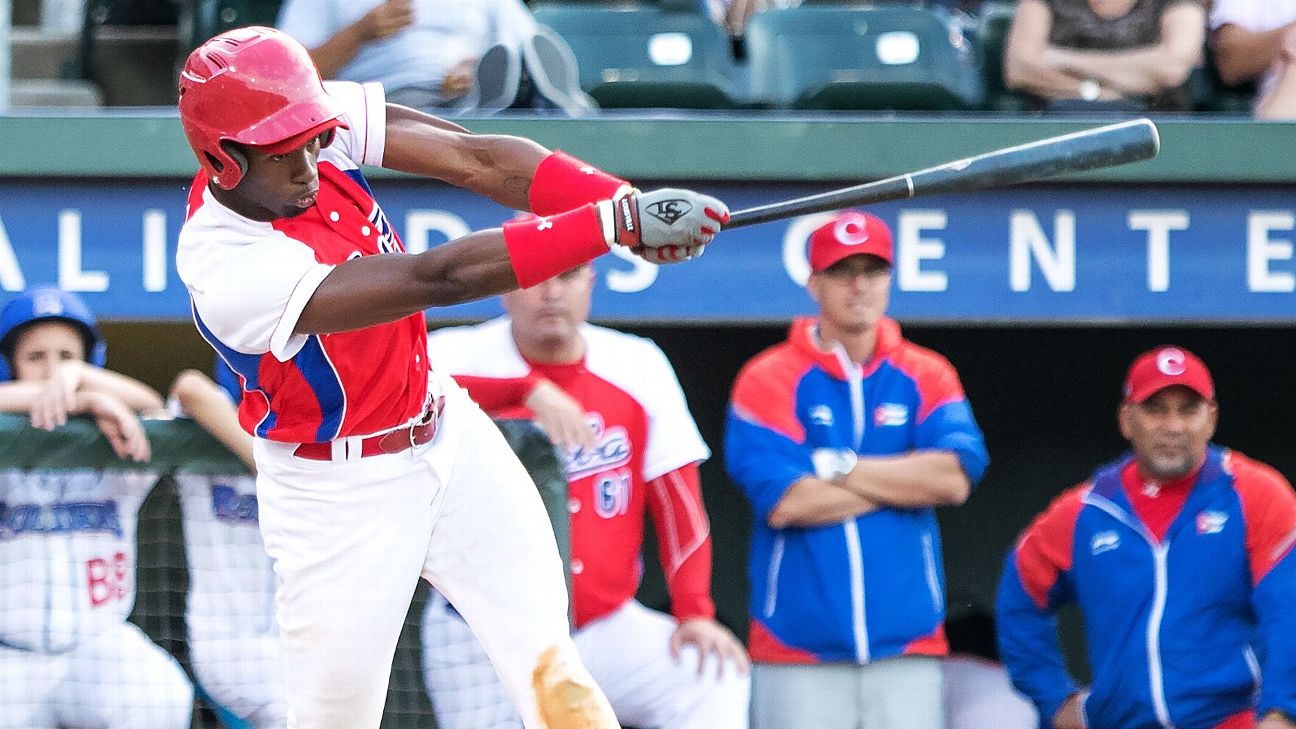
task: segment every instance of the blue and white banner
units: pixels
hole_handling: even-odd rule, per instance
[[[1225,322],[1290,323],[1296,320],[1296,197],[1290,187],[1058,186],[1019,188],[920,199],[871,207],[893,227],[897,249],[891,312],[901,320],[939,322]],[[174,242],[184,214],[185,182],[140,180],[70,182],[12,179],[0,181],[0,295],[49,282],[82,294],[102,319],[186,319],[187,297],[173,265]],[[709,321],[776,322],[813,309],[804,291],[806,237],[822,215],[724,232],[701,260],[659,269],[627,255],[598,261],[595,317],[606,320],[672,322]],[[374,184],[381,203],[409,249],[416,253],[473,230],[502,223],[509,211],[467,192],[438,185],[385,178]],[[771,184],[698,185],[738,209],[821,191],[823,186]],[[495,315],[499,304],[490,300],[431,313],[434,318],[461,320]]]

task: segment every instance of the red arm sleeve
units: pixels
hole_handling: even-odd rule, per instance
[[[469,393],[470,397],[489,415],[494,416],[501,411],[522,407],[526,398],[538,383],[541,378],[533,372],[524,377],[518,378],[497,378],[463,375],[453,375],[454,380]]]
[[[1049,607],[1049,595],[1062,573],[1070,571],[1073,561],[1072,547],[1077,519],[1083,505],[1082,499],[1090,485],[1086,483],[1061,494],[1043,514],[1039,515],[1019,540],[1014,557],[1023,588],[1038,608],[1043,610]]]
[[[699,473],[696,464],[690,464],[658,477],[647,485],[647,498],[657,536],[659,555],[671,598],[673,616],[680,621],[698,617],[715,618],[715,608],[710,593],[712,558],[709,525],[701,497]]]
[[[1252,460],[1235,452],[1230,454],[1230,465],[1237,477],[1236,486],[1242,505],[1246,527],[1246,546],[1250,561],[1253,587],[1258,585],[1280,561],[1286,558],[1296,544],[1296,499],[1291,486],[1280,473],[1268,466]]]
[[[630,190],[630,184],[560,151],[555,151],[541,162],[534,176],[529,194],[530,209],[538,215],[549,216],[575,209],[585,204],[614,198],[621,189]]]

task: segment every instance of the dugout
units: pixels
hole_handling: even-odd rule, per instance
[[[1221,408],[1218,440],[1296,477],[1289,412],[1296,401],[1296,331],[1296,205],[1292,205],[1296,128],[1288,124],[1160,119],[1164,151],[1155,161],[1038,185],[877,206],[896,232],[898,253],[893,310],[912,340],[940,351],[956,364],[993,457],[986,478],[965,507],[941,510],[951,618],[990,608],[1003,557],[1017,534],[1050,499],[1123,449],[1114,421],[1124,369],[1137,353],[1170,341],[1201,354],[1216,378]],[[79,290],[104,321],[111,366],[164,389],[182,367],[209,369],[212,355],[187,321],[187,304],[169,256],[183,215],[184,190],[194,165],[173,115],[132,114],[95,117],[0,118],[10,151],[0,162],[0,290],[53,281]],[[654,182],[687,182],[742,207],[889,175],[1109,121],[1105,119],[882,117],[860,119],[837,116],[726,119],[668,115],[652,119],[493,119],[467,122],[475,131],[518,133],[567,151],[649,186]],[[745,635],[747,506],[724,477],[719,455],[725,401],[734,376],[748,357],[783,338],[789,317],[811,311],[797,278],[804,273],[796,248],[810,221],[792,221],[727,233],[697,264],[654,272],[621,259],[601,261],[594,318],[656,340],[673,360],[704,436],[718,455],[702,468],[715,545],[715,592],[722,620]],[[464,194],[390,175],[374,175],[374,186],[391,222],[413,250],[499,222],[507,212]],[[642,598],[661,606],[666,595],[649,546]],[[480,319],[497,311],[489,303],[439,313],[446,322]],[[1086,675],[1074,620],[1066,625],[1066,646],[1077,674]],[[117,140],[85,150],[77,141],[91,138]]]

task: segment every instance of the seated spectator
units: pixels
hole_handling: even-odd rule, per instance
[[[1004,71],[1006,86],[1031,94],[1039,107],[1054,110],[1189,110],[1192,104],[1185,85],[1192,68],[1200,64],[1205,32],[1205,12],[1201,0],[1019,0],[1006,41]]]
[[[1296,119],[1296,0],[1214,0],[1210,14],[1211,39],[1215,54],[1216,69],[1223,83],[1234,85],[1255,81],[1258,85],[1254,109],[1257,118]]]
[[[255,477],[244,471],[214,474],[181,471],[174,478],[180,496],[189,578],[185,615],[192,667],[196,680],[220,712],[231,714],[253,729],[280,729],[287,725],[287,710],[278,632],[274,616],[274,574],[259,531]],[[172,387],[173,407],[207,431],[255,473],[251,436],[240,427],[236,410],[242,391],[236,376],[222,360],[216,360],[216,381],[195,369],[181,372]]]
[[[135,603],[137,513],[158,475],[149,471],[81,468],[76,470],[0,471],[0,666],[0,729],[39,729],[95,727],[106,729],[188,729],[192,714],[193,688],[178,663],[127,619]],[[60,290],[41,287],[10,301],[0,314],[0,411],[30,412],[34,426],[52,429],[66,422],[68,414],[91,413],[119,456],[145,462],[151,455],[136,413],[161,407],[161,396],[144,384],[102,368],[106,348],[89,311],[79,299]]]
[[[491,110],[510,108],[555,109],[573,117],[587,113],[595,106],[579,88],[574,58],[564,42],[549,30],[540,29],[522,0],[286,0],[280,11],[277,26],[307,47],[323,78],[383,83],[388,101],[418,109],[443,111],[452,107]]]

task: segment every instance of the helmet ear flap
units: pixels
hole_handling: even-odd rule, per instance
[[[238,144],[228,141],[222,141],[221,146],[223,150],[239,169],[239,178],[241,179],[246,173],[248,169],[248,160],[246,155]]]
[[[322,134],[320,138],[320,148],[326,148],[332,144],[336,136],[336,127],[331,127]]]

